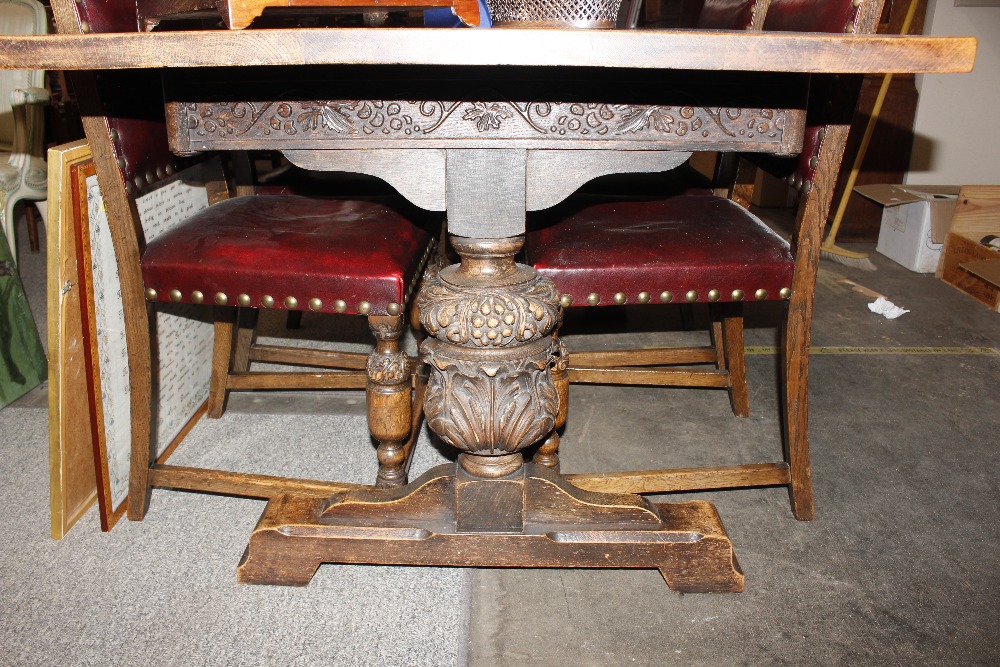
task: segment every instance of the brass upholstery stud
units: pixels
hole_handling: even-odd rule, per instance
[[[173,163],[169,163],[171,164],[166,165],[165,170],[168,175],[172,175],[175,171],[175,167]]]
[[[689,290],[685,295],[685,300],[690,303],[697,301],[698,297],[698,293],[694,290]]]
[[[394,316],[399,315],[401,311],[401,306],[397,303],[389,303],[386,308],[387,314]]]
[[[240,306],[245,307],[249,306],[251,303],[251,298],[246,293],[242,293],[237,297],[237,301]]]
[[[371,311],[371,306],[369,302],[365,301],[358,302],[357,310],[359,314],[366,315]]]
[[[740,289],[736,289],[732,291],[731,296],[733,301],[742,301],[744,297],[744,292]]]
[[[625,293],[619,292],[614,295],[613,300],[616,305],[621,305],[625,304],[627,299]]]
[[[650,300],[650,292],[643,291],[638,294],[638,302],[641,304],[647,304]]]
[[[312,297],[308,303],[310,310],[317,311],[321,309],[323,304],[322,300],[316,297]]]
[[[717,289],[713,289],[708,292],[708,297],[710,301],[715,302],[719,300],[721,296],[721,292]]]
[[[791,294],[791,288],[787,287],[782,287],[779,292],[779,295],[781,298],[786,300],[790,298]]]
[[[148,184],[152,185],[155,181],[156,180],[154,175],[152,171],[147,171],[145,177]]]
[[[145,291],[145,296],[147,300],[151,301],[155,301],[157,298],[157,291],[152,288],[147,288]]]
[[[176,302],[180,302],[183,296],[179,289],[172,289],[169,293],[169,297],[171,301]]]
[[[298,306],[298,302],[296,297],[292,296],[287,296],[284,300],[284,304],[286,308],[291,309],[296,309]]]
[[[339,299],[334,302],[334,308],[335,312],[342,313],[346,311],[347,305],[344,300]]]
[[[759,301],[767,300],[768,292],[764,289],[758,289],[754,294],[754,298]]]
[[[228,302],[228,298],[226,294],[222,292],[216,292],[214,299],[217,305],[226,305]]]
[[[660,301],[664,303],[668,303],[672,301],[673,296],[672,292],[668,291],[662,291],[659,296]]]
[[[143,180],[141,176],[136,176],[134,180],[135,184],[135,187],[140,190],[143,186]]]
[[[588,304],[592,306],[597,306],[600,302],[600,296],[596,292],[588,294],[587,299]]]
[[[194,303],[199,304],[203,303],[204,299],[204,294],[200,291],[196,290],[191,293],[191,301]]]
[[[261,304],[266,308],[270,308],[274,306],[274,298],[270,295],[264,295],[261,299]]]
[[[563,308],[568,308],[572,306],[572,298],[569,294],[564,294],[560,296],[559,304]]]

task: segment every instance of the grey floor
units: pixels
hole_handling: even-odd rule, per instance
[[[817,515],[813,522],[794,521],[784,489],[759,489],[658,497],[660,501],[706,498],[718,506],[747,579],[742,594],[680,596],[670,592],[656,571],[498,570],[325,566],[305,589],[244,588],[234,583],[233,570],[262,502],[157,490],[149,519],[100,534],[95,513],[88,514],[62,543],[48,538],[45,400],[42,388],[0,414],[0,494],[8,519],[0,530],[0,653],[9,664],[502,665],[1000,665],[1000,475],[996,461],[1000,435],[1000,317],[928,275],[914,274],[874,254],[875,273],[824,261],[817,299],[812,359],[810,428]],[[574,386],[563,447],[564,472],[760,462],[780,458],[775,346],[779,311],[765,306],[747,315],[752,416],[734,419],[724,393],[716,391]],[[241,399],[224,421],[199,424],[176,456],[178,462],[235,458],[267,470],[286,465],[298,470],[342,468],[344,476],[370,474],[370,458],[334,456],[307,436],[294,440],[302,458],[273,461],[248,443],[282,432],[364,434],[358,397],[340,395],[292,402],[276,397]],[[571,347],[662,345],[700,334],[659,330],[682,327],[675,310],[610,310],[600,322],[570,318],[564,331]],[[844,278],[876,291],[912,312],[892,322],[868,312],[867,302]],[[44,303],[37,258],[21,254],[31,305]],[[425,437],[418,452],[417,469],[444,459]],[[695,310],[685,323],[696,326],[702,314]]]

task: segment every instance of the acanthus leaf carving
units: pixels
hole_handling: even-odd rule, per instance
[[[553,429],[559,409],[559,396],[549,372],[552,354],[547,346],[532,356],[488,362],[448,355],[447,344],[429,338],[420,349],[433,370],[428,381],[424,407],[429,427],[447,443],[468,453],[486,455],[498,455],[516,452],[544,438]]]

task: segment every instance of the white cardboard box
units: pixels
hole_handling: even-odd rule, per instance
[[[876,251],[915,272],[932,273],[936,271],[959,192],[960,186],[910,185],[868,185],[856,187],[854,191],[884,206]]]

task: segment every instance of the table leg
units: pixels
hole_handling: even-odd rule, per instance
[[[237,573],[240,582],[305,585],[322,562],[504,567],[658,568],[671,588],[682,592],[742,591],[743,576],[715,508],[705,501],[656,505],[636,495],[601,494],[577,489],[549,467],[524,462],[521,450],[544,439],[558,422],[561,397],[551,373],[559,358],[557,341],[551,336],[561,317],[555,286],[531,268],[514,262],[524,238],[480,239],[452,237],[462,263],[445,269],[424,286],[417,302],[428,337],[420,349],[431,370],[424,406],[428,424],[445,442],[461,450],[457,463],[438,466],[402,488],[349,491],[324,499],[284,496],[271,500],[253,534]]]

